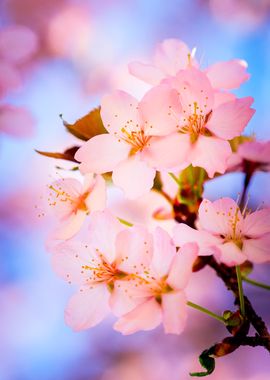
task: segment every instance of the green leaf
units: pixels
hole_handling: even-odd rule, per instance
[[[81,140],[86,141],[95,136],[101,134],[108,133],[103,124],[100,113],[100,107],[98,107],[89,112],[88,114],[77,120],[74,124],[70,124],[64,120],[63,121],[64,125],[70,133]],[[62,118],[62,115],[59,116]]]
[[[75,154],[80,147],[78,146],[73,146],[73,147],[66,149],[63,153],[55,152],[47,152],[38,150],[34,150],[41,155],[52,158],[61,159],[78,163],[78,161],[74,158]]]
[[[209,350],[206,350],[202,352],[202,353],[199,357],[199,361],[202,367],[206,369],[206,372],[198,372],[190,373],[190,376],[195,377],[204,377],[209,375],[214,372],[215,366],[215,359],[209,355]]]

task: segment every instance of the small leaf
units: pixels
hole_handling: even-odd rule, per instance
[[[94,109],[86,115],[79,119],[73,124],[70,124],[63,120],[64,125],[71,134],[80,139],[86,141],[95,136],[101,134],[108,133],[103,124],[100,113],[100,107]],[[62,118],[62,115],[59,116]]]
[[[206,369],[206,372],[200,372],[190,373],[190,376],[195,377],[204,377],[209,375],[214,372],[215,366],[215,359],[209,355],[209,350],[206,350],[202,352],[202,353],[199,357],[199,361],[202,367]]]
[[[44,156],[53,158],[66,160],[78,163],[78,161],[74,158],[75,154],[80,147],[78,146],[74,146],[70,148],[69,148],[62,153],[56,152],[47,152],[36,150],[35,151],[40,154]]]
[[[239,146],[245,142],[252,141],[255,139],[255,136],[246,136],[240,135],[242,136],[238,136],[231,140],[229,142],[231,146],[231,148],[234,153],[237,152]]]
[[[163,186],[163,184],[161,178],[160,172],[157,171],[154,179],[153,189],[157,191],[161,191]]]

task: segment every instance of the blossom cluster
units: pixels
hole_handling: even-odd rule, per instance
[[[78,285],[78,292],[70,299],[65,312],[66,323],[77,331],[94,326],[100,322],[111,312],[118,318],[113,328],[125,334],[130,334],[140,330],[151,330],[162,323],[166,333],[181,334],[187,319],[187,305],[192,306],[186,295],[186,288],[198,257],[213,256],[216,261],[229,267],[238,266],[246,262],[259,263],[270,261],[269,247],[270,241],[270,208],[263,208],[252,212],[245,201],[246,190],[252,175],[258,170],[270,171],[269,142],[259,142],[241,135],[255,111],[251,107],[254,100],[250,97],[238,98],[230,91],[237,88],[249,78],[246,62],[238,59],[214,64],[206,68],[201,68],[195,57],[195,49],[191,50],[181,41],[170,39],[159,44],[150,64],[134,62],[129,65],[130,73],[151,86],[140,101],[120,89],[102,98],[100,114],[104,127],[103,133],[97,133],[78,147],[72,160],[78,163],[80,171],[84,178],[83,185],[76,178],[62,178],[49,185],[49,201],[60,223],[49,237],[48,247],[52,254],[52,264],[55,271],[69,283]],[[169,202],[171,211],[168,215],[174,225],[170,232],[159,226],[154,229],[131,220],[125,221],[111,211],[107,201],[107,188],[111,186],[111,180],[114,185],[122,189],[125,197],[133,201],[154,191]],[[228,198],[222,198],[212,202],[203,197],[203,184],[215,177],[233,171],[244,171],[247,179],[243,195],[238,202]],[[174,194],[170,195],[164,190],[166,179],[175,179]],[[81,233],[88,219],[86,234]],[[161,214],[157,211],[157,225]]]

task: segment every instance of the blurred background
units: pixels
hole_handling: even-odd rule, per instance
[[[124,337],[112,330],[113,317],[90,331],[74,333],[64,323],[64,307],[73,289],[56,277],[50,266],[50,255],[46,252],[44,243],[50,230],[51,217],[44,208],[44,194],[46,185],[60,173],[66,175],[61,169],[56,170],[54,161],[38,155],[33,150],[62,151],[77,141],[65,132],[58,114],[63,114],[65,120],[73,122],[98,104],[102,95],[118,87],[139,96],[147,89],[144,84],[128,74],[127,63],[132,60],[149,61],[156,44],[165,38],[181,38],[191,47],[197,46],[197,56],[203,66],[222,60],[241,58],[248,62],[251,79],[237,91],[238,96],[254,96],[256,113],[248,127],[247,133],[256,133],[257,138],[265,140],[270,138],[270,111],[269,94],[270,72],[270,0],[136,0],[132,1],[116,0],[0,0],[0,111],[0,218],[0,380],[185,380],[190,378],[188,373],[200,369],[197,358],[201,352],[226,335],[224,327],[191,309],[187,329],[180,337],[165,335],[161,329],[128,337]],[[268,380],[270,371],[269,354],[261,348],[241,348],[231,355],[217,361],[217,369],[210,379],[251,380]],[[207,269],[194,275],[189,290],[189,298],[217,312],[232,307],[233,298],[224,291],[223,284]],[[206,188],[206,196],[213,199],[223,196],[236,197],[241,188],[242,175],[234,173],[212,181]],[[260,205],[264,200],[269,206],[269,175],[257,173],[249,190],[253,205]],[[270,322],[270,298],[266,291],[254,289],[245,284],[245,290],[266,321]],[[269,283],[270,266],[256,267],[253,277]]]

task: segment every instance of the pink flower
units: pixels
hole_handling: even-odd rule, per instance
[[[157,89],[158,93],[153,103],[148,104],[147,93],[140,103],[132,96],[122,91],[117,91],[103,98],[101,105],[101,113],[104,124],[110,133],[96,136],[89,140],[77,151],[75,158],[81,162],[80,168],[83,173],[93,172],[98,173],[113,171],[113,182],[124,190],[127,197],[136,198],[150,190],[153,184],[153,180],[157,169],[169,169],[175,164],[176,156],[181,159],[182,155],[178,150],[178,142],[171,133],[176,130],[176,125],[172,115],[169,111],[181,106],[174,103],[178,101],[175,91],[165,85]],[[171,108],[166,108],[168,101]],[[165,104],[161,103],[165,97]]]
[[[232,155],[228,162],[229,166],[227,171],[252,171],[252,172],[257,170],[266,172],[270,171],[270,141],[248,141],[240,145],[236,153],[232,154]]]
[[[1,98],[5,97],[8,93],[9,91],[13,91],[18,89],[21,85],[21,77],[19,71],[12,65],[4,61],[0,60],[0,98]]]
[[[123,302],[114,297],[115,283],[120,281],[129,283],[137,280],[137,276],[133,273],[137,264],[141,271],[148,267],[151,258],[152,248],[152,236],[142,227],[132,227],[127,229],[119,222],[107,211],[98,211],[90,215],[90,220],[88,238],[87,242],[82,242],[72,241],[64,242],[53,248],[52,263],[53,267],[57,274],[69,282],[80,286],[79,290],[69,301],[65,311],[65,321],[71,328],[77,331],[89,328],[96,325],[106,317],[110,310],[110,303],[113,296],[114,298],[114,303],[121,304],[121,308],[123,312],[127,312],[136,305],[136,300],[130,300],[126,297]]]
[[[169,235],[162,228],[157,228],[154,234],[153,257],[149,269],[140,274],[141,280],[140,284],[128,283],[129,286],[123,287],[121,285],[126,283],[116,285],[116,291],[138,301],[138,305],[129,312],[121,316],[114,326],[116,330],[121,332],[126,335],[134,333],[140,330],[152,330],[162,322],[166,333],[180,334],[184,329],[187,315],[185,289],[192,271],[192,266],[197,254],[197,244],[189,244],[183,247],[180,251],[176,252],[176,249]],[[112,303],[112,307],[116,306]]]
[[[4,133],[11,136],[15,136],[17,138],[23,138],[28,137],[32,135],[34,130],[35,122],[34,118],[28,110],[24,108],[10,105],[0,105],[0,133]]]
[[[52,206],[54,211],[60,222],[60,225],[52,234],[51,238],[56,239],[68,239],[75,235],[81,228],[87,215],[93,211],[102,210],[105,208],[106,200],[106,186],[105,181],[102,176],[94,176],[90,174],[85,177],[83,186],[78,180],[71,178],[63,178],[53,183],[49,186],[49,205]]]
[[[170,139],[175,143],[169,148],[172,157],[177,158],[174,163],[176,169],[182,169],[190,164],[204,168],[208,173],[209,177],[213,177],[215,172],[224,173],[227,167],[227,161],[231,154],[231,149],[228,140],[240,135],[243,130],[251,118],[255,111],[250,108],[253,101],[251,97],[237,99],[233,96],[229,95],[229,101],[227,94],[220,93],[216,93],[213,89],[207,76],[199,70],[195,68],[187,68],[189,69],[179,71],[175,78],[168,79],[166,83],[152,88],[145,96],[142,109],[142,114],[147,111],[149,124],[157,123],[157,119],[164,120],[166,114],[168,119],[166,125],[171,127],[176,125],[178,132],[170,134]],[[177,96],[174,91],[170,97],[178,97],[173,100],[165,96],[165,91],[160,90],[166,85],[177,91]],[[156,107],[156,113],[154,111],[158,98],[158,104],[163,104],[163,107]]]
[[[269,250],[270,238],[270,209],[266,208],[251,213],[246,210],[241,211],[237,203],[233,200],[229,198],[222,198],[212,203],[208,200],[204,199],[199,209],[199,221],[198,219],[199,230],[195,230],[184,224],[177,225],[174,229],[174,241],[177,246],[181,246],[186,243],[195,241],[199,246],[199,255],[209,255],[214,254],[219,261],[229,266],[232,266],[240,264],[247,260],[256,263],[262,263],[270,260]]]
[[[145,64],[138,62],[133,62],[129,64],[129,70],[131,74],[140,79],[153,85],[157,85],[164,79],[174,76],[181,70],[191,67],[198,67],[198,62],[194,59],[195,49],[190,51],[187,45],[180,40],[174,39],[165,39],[162,43],[158,44],[151,64]],[[244,82],[249,79],[250,75],[246,72],[247,64],[244,60],[235,59],[229,61],[216,63],[208,67],[205,72],[209,79],[213,88],[218,89],[230,89],[237,88]]]

